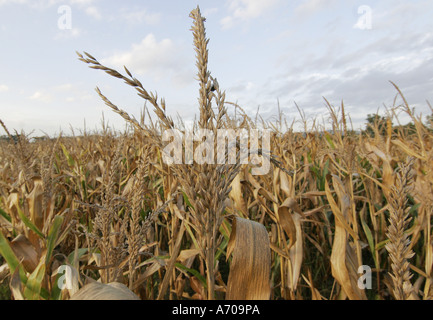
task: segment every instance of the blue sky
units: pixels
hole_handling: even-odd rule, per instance
[[[354,129],[363,128],[368,112],[384,114],[392,105],[397,92],[388,81],[396,82],[417,114],[427,115],[432,114],[426,101],[433,102],[433,1],[397,1],[313,0],[285,1],[281,0],[165,1],[43,0],[0,0],[0,117],[9,129],[29,133],[34,130],[34,135],[71,133],[71,127],[78,132],[85,124],[88,130],[101,129],[102,114],[110,126],[120,130],[125,128],[124,120],[105,106],[93,89],[97,86],[116,105],[138,118],[144,102],[132,88],[100,71],[91,69],[77,58],[75,51],[88,52],[105,65],[121,71],[124,64],[142,82],[145,88],[165,98],[168,112],[174,119],[178,116],[190,122],[198,111],[195,59],[189,12],[198,5],[206,19],[206,29],[209,39],[209,69],[226,93],[226,100],[237,103],[253,117],[257,110],[266,121],[274,118],[279,106],[289,123],[301,120],[295,102],[304,113],[310,125],[315,118],[319,123],[328,124],[329,115],[323,97],[338,108],[344,100],[346,112],[350,115]],[[58,9],[66,5],[70,10],[70,28],[58,27],[66,12]],[[404,124],[408,119],[402,113],[400,119]]]

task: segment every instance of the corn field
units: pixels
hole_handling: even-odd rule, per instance
[[[197,64],[199,118],[193,127],[215,131],[220,129],[247,130],[261,128],[270,131],[269,171],[262,175],[252,175],[252,163],[216,164],[166,164],[161,154],[165,144],[160,133],[170,129],[187,130],[182,122],[175,123],[167,114],[165,101],[143,87],[126,67],[123,73],[102,65],[90,53],[78,53],[78,59],[95,69],[121,80],[146,101],[146,107],[138,119],[120,109],[97,87],[97,93],[108,108],[122,116],[130,128],[121,133],[105,125],[98,132],[33,140],[23,133],[12,134],[5,123],[0,123],[8,138],[0,141],[0,270],[1,294],[4,299],[44,300],[91,299],[102,298],[155,300],[178,300],[183,299],[216,300],[365,300],[428,300],[433,298],[432,275],[433,258],[432,221],[433,197],[433,131],[417,117],[398,87],[394,85],[400,105],[393,106],[410,117],[414,126],[409,129],[392,125],[397,113],[391,113],[384,124],[372,123],[368,132],[353,132],[343,105],[336,107],[327,102],[331,129],[327,131],[315,122],[302,132],[296,132],[283,116],[272,122],[250,117],[237,105],[226,101],[226,95],[208,69],[208,40],[201,11],[197,8],[191,11],[193,37]],[[237,112],[235,117],[227,111],[234,106]]]

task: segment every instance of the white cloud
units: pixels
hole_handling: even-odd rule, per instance
[[[70,34],[72,38],[74,38],[78,37],[81,33],[81,29],[77,28],[72,28]]]
[[[247,93],[256,87],[254,83],[250,81],[241,80],[236,83],[231,87],[229,88],[229,92],[232,93],[244,93],[249,94]]]
[[[429,98],[433,81],[431,74],[431,52],[426,51],[424,55],[414,52],[404,55],[398,55],[387,57],[358,64],[347,64],[344,69],[328,69],[323,64],[321,73],[315,72],[321,68],[310,69],[297,74],[289,73],[275,79],[269,79],[262,87],[269,105],[273,105],[272,101],[278,96],[284,107],[294,111],[290,101],[295,101],[306,114],[316,118],[320,113],[319,109],[323,102],[320,97],[326,97],[331,103],[338,105],[343,99],[356,128],[362,126],[368,113],[375,113],[378,107],[384,112],[383,105],[391,106],[396,92],[389,80],[395,82],[400,88],[411,106],[417,106],[417,112],[426,113],[427,107],[424,101]],[[244,97],[249,97],[248,92],[243,92]],[[404,123],[407,119],[399,119]]]
[[[13,4],[25,4],[32,8],[37,9],[46,9],[51,7],[55,5],[76,5],[82,8],[90,6],[96,0],[0,0],[0,7],[4,5]]]
[[[93,0],[70,0],[70,3],[73,4],[85,5],[89,5],[93,3],[95,1]]]
[[[6,85],[1,85],[0,83],[0,92],[5,92],[9,90],[9,87]]]
[[[148,34],[139,44],[133,44],[131,49],[127,51],[115,54],[107,58],[101,60],[101,62],[121,68],[125,66],[132,72],[139,74],[145,74],[151,76],[158,80],[172,76],[178,81],[180,76],[185,73],[185,61],[182,57],[181,49],[177,47],[171,39],[163,39],[158,42],[153,34]]]
[[[52,101],[52,97],[50,94],[40,91],[36,91],[34,94],[29,97],[29,99],[36,101],[43,102],[50,102]]]
[[[64,84],[58,85],[54,87],[55,90],[64,91],[69,91],[73,89],[74,87],[74,85],[70,83],[66,83]]]
[[[298,20],[299,19],[303,20],[319,11],[323,10],[323,9],[327,8],[335,2],[335,0],[304,0],[300,5],[295,8],[294,13],[294,14]]]
[[[24,4],[34,5],[31,3],[34,1],[26,0],[0,0],[0,7],[4,5],[15,4],[19,5]]]
[[[49,88],[49,92],[53,93],[56,99],[61,99],[67,102],[88,101],[86,100],[94,99],[95,95],[89,93],[87,89],[82,89],[82,84],[78,83],[63,83]]]
[[[9,4],[21,4],[29,2],[26,0],[0,0],[0,6],[6,5]]]
[[[276,5],[280,0],[269,0],[265,1],[261,0],[229,0],[229,10],[230,14],[219,21],[224,29],[228,29],[234,26],[237,20],[241,20],[245,21],[259,17],[261,15]]]
[[[66,39],[77,38],[82,34],[82,30],[78,28],[74,27],[71,29],[60,30],[55,34],[54,39],[57,40],[61,40]]]
[[[157,24],[160,20],[161,18],[161,14],[159,13],[155,13],[149,12],[146,10],[132,10],[126,11],[128,10],[121,10],[123,11],[121,14],[121,18],[127,21],[127,23],[133,24],[137,24],[144,23],[151,25]]]
[[[327,114],[326,108],[322,111],[323,103],[322,96],[326,97],[330,103],[338,106],[343,99],[347,111],[352,118],[355,130],[364,125],[366,114],[385,110],[384,105],[390,107],[397,92],[389,82],[389,79],[399,86],[411,106],[416,108],[416,113],[428,114],[432,113],[427,107],[426,100],[432,101],[433,73],[433,34],[430,27],[422,30],[412,31],[412,25],[408,25],[408,29],[404,32],[388,34],[387,29],[382,32],[361,33],[348,30],[355,35],[369,35],[353,46],[350,41],[343,41],[331,34],[323,38],[327,43],[319,50],[315,47],[320,41],[305,42],[294,38],[282,56],[287,63],[278,64],[278,74],[272,73],[261,80],[254,80],[260,89],[248,92],[246,84],[249,79],[244,79],[242,85],[230,87],[228,91],[235,96],[240,105],[247,110],[253,112],[255,107],[260,103],[260,112],[265,118],[277,112],[276,98],[278,98],[282,108],[296,116],[296,109],[293,101],[312,118]],[[402,117],[400,121],[406,124],[406,119]]]
[[[218,12],[219,10],[218,8],[214,7],[212,8],[208,8],[204,9],[203,14],[204,17],[207,17]]]
[[[405,30],[409,29],[414,25],[414,21],[416,21],[432,10],[432,1],[395,1],[387,0],[376,3],[372,10],[374,29],[391,30],[394,32],[398,32],[401,30]]]
[[[85,13],[90,16],[98,20],[99,20],[103,17],[102,16],[99,10],[96,6],[90,6],[85,9]]]

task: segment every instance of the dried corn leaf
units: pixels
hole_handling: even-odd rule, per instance
[[[336,218],[336,222],[337,220],[342,228],[343,227],[354,239],[358,239],[358,236],[349,225],[345,218],[344,218],[340,209],[333,197],[328,183],[326,179],[325,180],[325,190],[328,201],[331,207],[331,209],[333,213]]]
[[[227,257],[233,254],[228,281],[226,299],[231,300],[266,300],[270,298],[270,271],[271,259],[269,239],[267,231],[263,225],[257,222],[245,219],[239,217],[235,217],[232,226],[232,231],[227,248]]]
[[[259,182],[248,172],[244,175],[246,175],[246,180],[253,186],[255,198],[257,198],[258,194],[262,195],[265,198],[269,201],[273,202],[277,202],[275,196],[270,192],[261,186]]]
[[[149,277],[156,272],[166,265],[164,261],[159,259],[154,259],[156,260],[151,263],[151,265],[146,268],[145,272],[140,274],[137,280],[130,286],[132,290],[136,290],[140,285],[146,281],[148,277]],[[140,264],[143,265],[148,263],[143,263],[145,264]]]
[[[18,260],[21,262],[27,272],[32,273],[39,264],[39,258],[37,253],[35,249],[29,240],[23,235],[20,235],[10,242],[10,246]]]
[[[302,277],[309,287],[310,287],[312,296],[312,300],[322,300],[324,299],[320,293],[319,290],[314,287],[312,276],[310,270],[308,270],[308,280],[303,274]]]
[[[186,250],[182,250],[176,260],[181,262],[182,263],[188,259],[194,257],[200,253],[200,250],[196,249],[184,249]]]
[[[289,287],[292,291],[296,290],[301,270],[302,263],[303,259],[303,241],[301,223],[301,216],[295,212],[293,218],[294,223],[296,232],[296,241],[289,251],[290,261],[290,277]]]
[[[43,197],[43,192],[44,192],[42,179],[38,178],[34,178],[34,186],[32,191],[26,198],[29,208],[29,217],[31,221],[39,230],[43,230],[45,220],[44,215],[42,203]]]
[[[136,295],[123,284],[116,282],[105,284],[97,282],[91,282],[83,287],[70,298],[70,300],[139,300],[138,296]]]
[[[431,276],[432,272],[433,262],[433,244],[431,240],[431,233],[430,218],[428,221],[427,235],[426,244],[426,255],[425,268],[427,275]]]
[[[202,282],[196,277],[195,276],[191,276],[189,280],[190,280],[190,284],[191,288],[195,293],[193,296],[193,299],[199,300],[203,300],[206,294],[206,291],[204,287]]]
[[[365,146],[367,151],[372,152],[378,157],[384,161],[388,162],[392,161],[392,157],[386,154],[378,148],[370,143],[369,142],[365,142]]]
[[[429,207],[429,212],[427,215],[427,225],[426,248],[425,269],[427,275],[426,279],[426,283],[424,287],[424,296],[427,297],[432,296],[432,291],[431,293],[432,288],[431,283],[432,283],[431,278],[433,263],[433,244],[431,238],[431,210]]]
[[[241,176],[242,172],[240,172],[233,180],[231,184],[231,190],[229,194],[230,198],[233,200],[235,208],[241,212],[246,216],[247,214],[247,206],[244,199],[242,191],[241,178]]]
[[[302,213],[296,202],[293,198],[287,198],[283,203],[278,209],[278,221],[280,225],[290,240],[289,248],[291,248],[296,242],[297,237],[297,233],[295,223],[293,219],[292,212],[291,214],[290,209],[299,214],[303,214]]]
[[[18,210],[20,201],[18,192],[11,192],[7,198],[7,202],[8,210],[10,214],[12,225],[16,226],[18,224],[22,224],[19,219]]]
[[[333,276],[341,286],[345,294],[352,300],[356,300],[365,299],[365,295],[357,286],[355,280],[357,275],[350,272],[347,265],[347,261],[348,252],[351,248],[347,242],[347,232],[341,226],[337,226],[336,228],[332,250],[331,259],[331,268]],[[353,279],[354,275],[355,279]]]
[[[337,207],[336,203],[331,204],[333,208],[333,212],[336,217],[335,222],[335,233],[331,256],[331,270],[333,276],[341,286],[345,295],[352,300],[361,300],[366,299],[365,293],[358,287],[357,282],[358,279],[356,257],[354,251],[348,241],[348,230],[352,230],[349,226],[348,220],[350,216],[349,214],[350,206],[350,198],[344,189],[343,184],[339,178],[333,175],[333,184],[337,194],[340,203],[340,207]],[[327,182],[326,181],[327,192],[328,194],[329,188]]]
[[[424,161],[428,160],[424,157],[426,156],[421,155],[416,151],[412,149],[403,142],[404,141],[398,140],[391,140],[392,143],[400,147],[407,155],[418,158],[419,159]]]
[[[13,296],[15,300],[25,300],[23,294],[23,288],[22,281],[19,274],[19,268],[16,268],[14,273],[11,276],[10,283],[9,285]]]
[[[280,171],[280,189],[285,193],[286,197],[292,197],[294,196],[293,192],[292,183],[292,177],[291,177],[286,173],[282,171]]]
[[[367,142],[365,144],[366,149],[372,154],[376,155],[377,157],[375,160],[377,169],[379,169],[378,165],[378,161],[379,162],[377,158],[381,159],[383,163],[381,171],[382,171],[382,181],[383,183],[379,185],[384,189],[385,194],[389,192],[388,187],[394,184],[394,180],[393,171],[391,164],[392,158],[390,155],[386,154],[375,146]]]
[[[10,271],[9,267],[7,263],[6,263],[0,266],[0,282],[2,282],[8,275],[9,277]]]
[[[167,289],[169,285],[169,282],[172,276],[172,272],[174,267],[175,267],[175,262],[178,256],[182,241],[183,236],[185,231],[185,221],[187,220],[182,220],[179,232],[178,231],[176,242],[173,249],[172,255],[168,262],[166,269],[166,273],[163,280],[161,284],[160,291],[159,291],[157,299],[159,300],[163,299],[164,296]]]

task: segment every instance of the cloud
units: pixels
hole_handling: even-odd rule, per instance
[[[326,8],[327,8],[335,2],[335,0],[304,0],[300,5],[295,8],[294,13],[297,19],[302,20],[303,20]]]
[[[329,113],[324,105],[323,96],[332,104],[338,108],[344,100],[346,112],[351,116],[355,130],[364,126],[366,115],[378,111],[382,114],[386,111],[385,107],[392,107],[397,92],[389,81],[396,83],[402,91],[411,107],[415,107],[416,113],[425,115],[431,113],[425,100],[433,102],[433,33],[420,31],[390,36],[386,34],[370,38],[366,43],[360,42],[354,48],[345,41],[339,42],[337,38],[327,37],[328,45],[317,51],[314,46],[303,46],[298,43],[293,43],[294,48],[304,48],[301,52],[289,47],[283,56],[290,64],[282,62],[277,65],[279,73],[271,75],[261,83],[257,83],[258,91],[247,91],[245,86],[233,86],[228,92],[234,94],[242,107],[252,112],[259,105],[264,118],[269,117],[277,113],[277,99],[279,99],[282,109],[292,117],[299,118],[294,102],[304,111],[307,117],[320,120],[322,116],[326,119]],[[404,125],[409,119],[402,113],[398,118]],[[401,99],[397,99],[397,105],[401,104]]]
[[[203,12],[203,16],[206,17],[207,17],[214,14],[218,12],[220,10],[216,7],[211,7],[213,8],[205,8]]]
[[[129,10],[123,9],[121,12],[120,17],[128,23],[131,24],[138,24],[145,23],[150,25],[154,25],[158,23],[161,19],[161,15],[160,13],[156,13],[148,12],[148,10]]]
[[[31,8],[36,9],[46,9],[51,7],[55,5],[76,5],[81,8],[86,8],[96,1],[94,0],[0,0],[0,7],[4,5],[12,4],[16,4],[27,5]]]
[[[85,5],[89,5],[93,3],[96,0],[69,0],[70,3],[73,4]]]
[[[294,102],[312,118],[329,117],[322,96],[326,98],[336,107],[340,106],[342,100],[353,121],[354,128],[363,127],[367,113],[385,112],[385,106],[392,107],[397,92],[389,81],[396,83],[402,91],[411,106],[415,108],[417,114],[431,114],[426,100],[433,101],[433,39],[432,24],[427,13],[433,8],[432,2],[419,1],[421,9],[415,3],[384,1],[371,3],[372,29],[364,32],[352,29],[353,25],[362,14],[357,13],[358,6],[352,1],[344,5],[334,0],[306,0],[296,2],[288,31],[282,29],[280,34],[273,39],[272,45],[285,35],[291,35],[273,52],[278,52],[272,60],[273,65],[265,71],[268,75],[246,78],[241,82],[235,82],[228,89],[228,98],[237,102],[248,112],[253,112],[260,104],[260,113],[265,117],[277,114],[277,98],[281,108],[292,116],[299,118]],[[248,91],[245,84],[249,81],[253,81],[258,89]],[[233,10],[226,22],[228,26],[236,21]],[[309,23],[304,26],[294,24],[299,19],[310,19]],[[238,1],[231,3],[243,4]],[[397,105],[402,101],[398,98]],[[400,120],[405,123],[403,116]]]
[[[28,2],[28,0],[0,0],[0,6],[11,4],[23,4]]]
[[[372,9],[373,25],[373,29],[384,29],[391,30],[394,32],[410,29],[415,25],[415,21],[425,18],[432,10],[432,2],[427,0],[421,1],[396,1],[387,0],[376,3]],[[427,19],[430,19],[429,15]]]
[[[125,66],[134,73],[151,76],[156,80],[160,80],[170,78],[178,84],[182,83],[181,79],[187,82],[185,75],[188,74],[188,69],[184,66],[187,64],[181,50],[172,40],[167,38],[158,41],[153,34],[148,34],[139,44],[133,44],[130,50],[118,53],[101,60],[101,62],[121,68]]]
[[[221,19],[220,23],[224,29],[228,29],[234,26],[237,21],[247,21],[256,18],[260,16],[275,6],[279,1],[277,0],[269,0],[265,1],[261,0],[230,0],[228,10],[230,13],[229,15]]]
[[[69,91],[73,89],[74,89],[74,85],[71,83],[63,83],[65,84],[61,84],[54,87],[55,90],[62,91]]]
[[[64,83],[57,85],[53,86],[48,89],[50,93],[51,93],[55,96],[57,100],[63,100],[67,102],[86,101],[96,98],[93,94],[89,94],[88,90],[83,88],[82,83]]]
[[[239,82],[230,87],[228,90],[230,93],[247,92],[252,91],[250,90],[254,89],[255,85],[253,82],[249,81],[239,81]]]
[[[103,17],[102,16],[99,10],[96,6],[90,6],[85,9],[85,13],[90,16],[98,20],[99,20]]]
[[[333,104],[338,106],[343,99],[346,111],[353,117],[355,130],[364,124],[367,113],[375,113],[379,107],[383,113],[386,107],[392,107],[393,100],[397,92],[389,81],[396,83],[400,88],[411,106],[416,106],[416,111],[425,114],[428,109],[425,100],[431,98],[431,91],[433,87],[433,59],[426,56],[424,60],[419,58],[417,53],[404,56],[397,56],[381,59],[358,66],[348,66],[342,70],[325,70],[321,73],[307,71],[301,74],[289,75],[268,81],[262,91],[266,92],[265,101],[274,101],[276,97],[283,101],[286,108],[294,110],[294,102],[311,117],[319,117],[325,111],[322,97],[326,98]]]
[[[42,91],[36,91],[34,94],[29,97],[29,99],[40,102],[51,102],[52,100],[52,96],[49,94]]]
[[[74,38],[78,38],[82,34],[82,30],[80,28],[74,27],[70,29],[58,30],[54,37],[55,40],[61,40]]]

